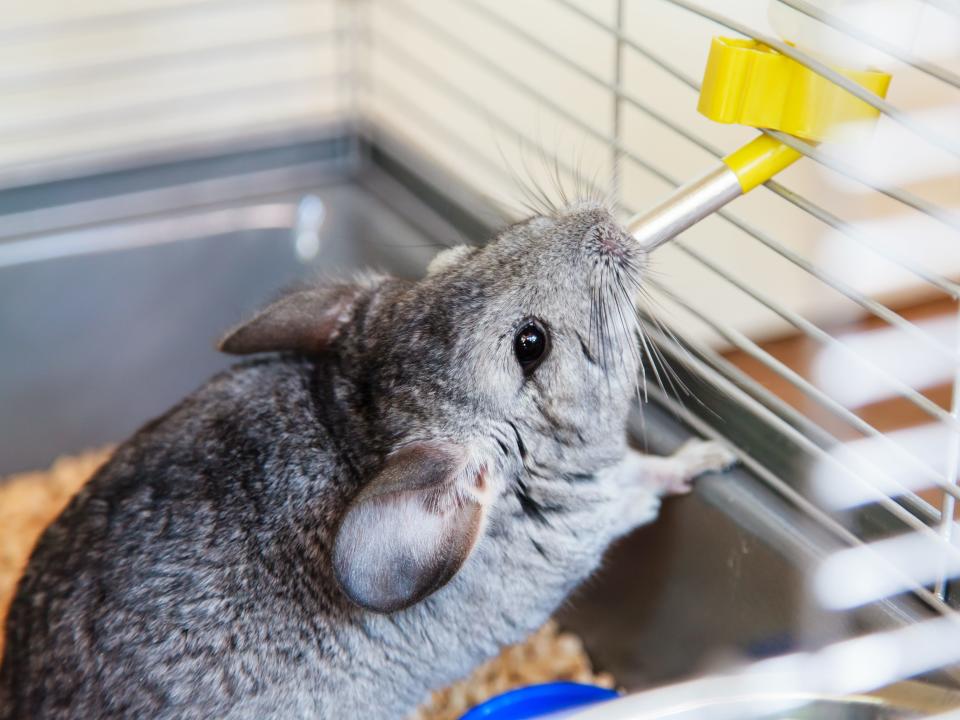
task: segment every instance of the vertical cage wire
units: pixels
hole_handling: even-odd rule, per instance
[[[618,148],[621,143],[622,109],[622,86],[624,54],[624,47],[623,42],[618,35],[614,42],[613,65],[613,100],[611,138],[611,172],[610,182],[611,188],[610,201],[612,206],[619,209],[622,205],[621,190],[620,166],[623,160],[622,151]],[[624,0],[615,0],[615,27],[621,32],[624,20]]]
[[[956,497],[951,492],[944,496],[941,511],[940,532],[945,542],[954,543],[954,524],[952,520],[955,516]],[[947,479],[955,488],[960,478],[960,432],[956,432],[952,437],[947,449]],[[960,420],[960,366],[958,366],[953,377],[951,416]],[[948,582],[950,578],[949,572],[944,568],[940,572],[935,585],[935,592],[943,601],[948,601]],[[960,346],[960,303],[957,307],[958,346]]]

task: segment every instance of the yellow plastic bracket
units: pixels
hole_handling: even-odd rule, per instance
[[[724,158],[723,162],[736,174],[742,190],[745,193],[762,184],[800,158],[802,154],[769,135],[761,135]]]
[[[712,42],[697,109],[712,120],[780,131],[814,142],[825,140],[833,128],[842,123],[872,120],[879,116],[879,111],[796,61],[757,41],[715,37]],[[766,136],[762,136],[725,158],[724,162],[737,174],[744,193],[762,183],[800,157],[799,153]],[[891,78],[889,74],[873,70],[861,71],[834,68],[880,97],[885,97]]]

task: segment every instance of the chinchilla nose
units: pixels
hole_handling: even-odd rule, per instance
[[[584,241],[598,249],[601,254],[608,255],[618,258],[624,258],[628,255],[632,240],[614,220],[608,216],[591,225],[584,235]]]

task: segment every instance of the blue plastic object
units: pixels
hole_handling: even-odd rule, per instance
[[[596,686],[569,682],[555,682],[525,687],[511,691],[495,697],[474,708],[461,717],[461,720],[528,720],[617,698],[616,691]]]

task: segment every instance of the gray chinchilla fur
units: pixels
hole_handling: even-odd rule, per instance
[[[0,718],[402,718],[434,688],[447,684],[538,627],[596,566],[609,542],[656,517],[661,495],[688,490],[691,477],[729,463],[727,450],[696,440],[669,458],[648,457],[628,448],[624,428],[640,365],[633,297],[642,280],[643,256],[606,211],[595,205],[580,205],[508,227],[484,248],[454,248],[439,255],[418,283],[371,275],[359,281],[329,283],[287,295],[226,336],[221,348],[235,354],[270,353],[229,368],[128,440],[41,537],[11,608],[0,680]]]

